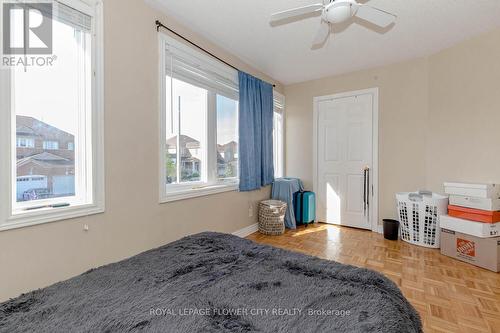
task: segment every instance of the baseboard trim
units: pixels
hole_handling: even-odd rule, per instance
[[[231,234],[239,237],[244,238],[258,231],[258,223],[256,223],[236,231]],[[382,225],[378,225],[376,229],[371,231],[381,234],[383,234],[383,227]]]
[[[258,224],[256,223],[236,231],[232,233],[234,235],[243,238],[248,236],[258,231]]]

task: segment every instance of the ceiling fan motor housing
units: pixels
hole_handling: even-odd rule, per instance
[[[357,5],[356,1],[352,0],[337,0],[339,1],[334,1],[327,5],[324,12],[325,17],[328,22],[335,24],[341,23],[349,19],[356,13]]]
[[[395,22],[397,16],[386,11],[357,2],[357,0],[324,0],[320,3],[299,7],[275,13],[271,17],[271,23],[277,22],[281,22],[286,19],[295,18],[307,18],[306,14],[321,13],[321,17],[320,26],[313,40],[313,46],[318,45],[323,45],[330,35],[332,26],[329,24],[337,24],[345,22],[349,24],[355,21],[348,21],[355,16],[362,20],[383,28],[388,27]]]

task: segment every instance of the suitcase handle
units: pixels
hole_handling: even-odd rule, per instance
[[[304,191],[301,191],[300,196],[300,222],[303,223],[304,223],[304,211],[303,207],[304,199]]]

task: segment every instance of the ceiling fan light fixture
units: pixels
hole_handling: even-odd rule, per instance
[[[351,18],[353,14],[352,9],[352,5],[348,4],[344,4],[346,5],[332,6],[330,8],[326,9],[326,18],[328,22],[335,24],[341,23]]]

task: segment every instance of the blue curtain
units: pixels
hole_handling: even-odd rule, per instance
[[[273,182],[274,178],[273,151],[273,89],[272,85],[243,72],[239,72],[239,152],[240,174],[240,191],[249,191],[256,190]]]

